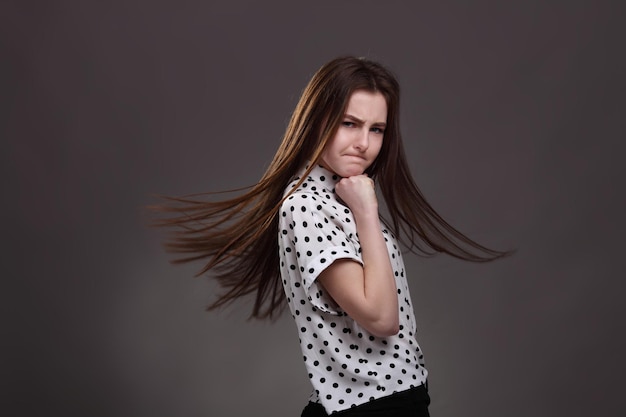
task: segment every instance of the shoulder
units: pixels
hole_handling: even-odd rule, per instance
[[[304,190],[298,189],[288,196],[283,202],[280,209],[282,216],[290,215],[288,213],[299,213],[323,211],[325,205],[320,196],[313,193],[308,190]]]

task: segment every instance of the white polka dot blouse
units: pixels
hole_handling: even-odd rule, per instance
[[[398,290],[400,333],[390,337],[376,337],[360,326],[326,295],[315,278],[336,259],[351,259],[362,264],[361,252],[354,219],[350,210],[337,199],[334,188],[340,178],[317,164],[307,178],[283,203],[279,215],[279,248],[281,277],[290,310],[298,329],[299,339],[308,376],[313,386],[310,401],[321,403],[329,414],[426,383],[427,376],[422,353],[416,339],[416,324],[402,257],[395,236],[383,226],[384,235]],[[286,193],[294,187],[305,170],[305,166],[286,189]]]

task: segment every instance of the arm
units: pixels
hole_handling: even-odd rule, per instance
[[[394,335],[399,331],[399,315],[396,285],[378,214],[378,204],[371,179],[364,175],[341,179],[336,188],[336,192],[350,208],[354,216],[362,252],[363,266],[352,260],[337,260],[320,274],[318,280],[326,291],[342,309],[358,323],[372,334],[382,337]]]

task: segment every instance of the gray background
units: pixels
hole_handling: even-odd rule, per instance
[[[429,369],[433,416],[614,416],[623,414],[624,378],[624,208],[625,72],[623,14],[616,1],[434,2],[364,1],[268,2],[128,1],[3,2],[0,11],[2,66],[1,152],[2,196],[2,400],[13,415],[84,416],[297,416],[307,400],[309,387],[291,319],[287,314],[274,324],[246,320],[251,305],[245,300],[217,314],[202,311],[216,290],[208,278],[191,278],[199,265],[174,267],[160,247],[162,233],[145,227],[148,217],[141,207],[153,202],[152,193],[176,195],[245,186],[254,183],[268,166],[302,88],[320,65],[340,54],[363,55],[383,62],[397,74],[403,88],[402,127],[412,170],[425,195],[446,219],[480,242],[496,248],[518,248],[515,257],[487,265],[470,264],[442,256],[431,259],[406,256],[423,349]]]

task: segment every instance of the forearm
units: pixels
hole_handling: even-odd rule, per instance
[[[397,289],[393,272],[379,218],[377,212],[365,214],[354,213],[361,248],[363,264],[363,292],[364,312],[371,326],[383,333],[397,334],[399,319]]]

